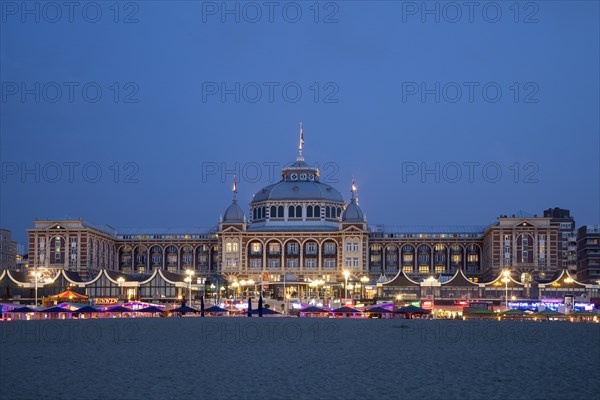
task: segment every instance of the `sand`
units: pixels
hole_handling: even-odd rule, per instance
[[[289,318],[216,318],[160,318],[69,321],[23,321],[0,324],[0,399],[321,399],[593,399],[600,393],[600,324],[549,322],[410,320],[311,319]]]

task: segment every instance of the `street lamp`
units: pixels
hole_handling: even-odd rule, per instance
[[[345,291],[345,297],[344,299],[346,300],[348,296],[348,287],[347,289],[348,283],[348,279],[350,275],[350,272],[346,270],[344,270],[343,273],[345,279],[345,283],[344,287]]]
[[[194,271],[192,270],[186,270],[186,274],[188,275],[185,279],[185,281],[189,283],[189,298],[190,306],[192,306],[192,278],[194,274]]]
[[[38,284],[39,278],[43,275],[42,273],[37,271],[37,267],[36,266],[35,270],[32,275],[34,276],[35,296],[35,307],[37,307],[38,303]]]
[[[237,298],[237,291],[240,285],[241,284],[236,281],[231,284],[231,285],[234,290],[234,302]]]
[[[564,281],[567,285],[567,294],[569,294],[569,285],[575,281],[570,277],[568,277],[564,279]],[[574,296],[574,292],[573,290],[573,294]]]
[[[363,294],[362,292],[363,301],[366,297],[366,289],[365,285],[369,282],[369,278],[366,276],[362,276],[360,279],[362,285]]]
[[[256,289],[254,285],[255,285],[255,281],[251,279],[248,279],[250,280],[246,280],[248,281],[246,282],[248,286],[252,286],[253,288],[253,292],[252,296],[254,297],[255,295]]]
[[[509,275],[510,277],[510,271],[508,270],[504,270],[503,273],[504,278],[502,278],[502,282],[506,283],[505,284],[505,308],[508,309],[508,283],[510,280]]]
[[[123,277],[119,277],[117,280],[118,284],[121,289],[120,297],[124,297],[123,288],[124,279]]]

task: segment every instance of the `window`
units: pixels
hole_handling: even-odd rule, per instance
[[[299,264],[299,260],[297,258],[293,258],[291,259],[287,259],[286,262],[286,267],[289,268],[298,268]]]
[[[269,259],[268,262],[268,267],[272,269],[280,268],[280,260],[278,259]]]
[[[295,210],[296,218],[302,218],[302,207],[300,206],[296,206],[296,212]]]
[[[429,266],[427,265],[419,265],[419,273],[428,273],[429,271]]]
[[[336,250],[336,244],[331,242],[326,242],[324,245],[324,254],[330,255],[331,254],[335,254]]]
[[[331,210],[330,206],[326,206],[325,209],[325,218],[331,218]]]
[[[412,263],[414,259],[414,258],[413,254],[404,254],[403,257],[403,261],[406,263]]]
[[[261,243],[257,242],[253,242],[252,244],[251,242],[251,253],[261,253],[262,249]]]
[[[183,263],[186,264],[191,264],[192,262],[192,255],[183,255]]]
[[[314,218],[320,218],[321,216],[321,211],[320,206],[316,205],[318,206],[314,206]]]
[[[273,218],[277,218],[277,210],[276,206],[271,206],[270,209],[270,216],[271,220]]]
[[[295,218],[295,207],[293,206],[289,206],[288,209],[288,218]]]
[[[262,260],[258,258],[253,258],[249,260],[249,267],[252,268],[256,269],[260,269],[261,267]]]
[[[316,268],[317,266],[317,260],[313,258],[308,258],[304,260],[305,262],[304,268]]]
[[[349,252],[358,252],[359,248],[358,242],[356,241],[350,241],[346,242],[346,251]]]
[[[280,254],[281,250],[280,244],[278,243],[269,243],[268,247],[269,251],[269,254]]]
[[[567,223],[560,223],[560,229],[571,229],[571,223],[569,222],[565,222]]]
[[[280,218],[284,218],[284,207],[282,206],[278,206],[277,217]]]
[[[336,267],[335,258],[325,258],[323,262],[324,269],[325,268],[334,268]]]
[[[349,268],[356,267],[358,267],[358,257],[346,257],[345,262],[345,266]]]
[[[307,218],[313,218],[313,206],[307,206]]]
[[[238,252],[238,243],[236,242],[227,242],[226,245],[226,252]]]
[[[287,244],[287,253],[291,255],[297,255],[299,252],[299,244],[295,242],[293,242]]]
[[[475,263],[479,261],[479,257],[478,254],[469,254],[468,257],[468,262],[473,263]]]
[[[306,254],[313,255],[317,254],[317,244],[313,242],[310,242],[306,244]]]

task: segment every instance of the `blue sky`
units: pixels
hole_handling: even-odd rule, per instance
[[[279,2],[271,17],[264,3],[225,3],[231,14],[220,9],[222,2],[136,2],[98,2],[72,10],[44,8],[44,3],[29,2],[30,14],[20,2],[1,2],[0,66],[1,70],[0,153],[2,165],[0,226],[13,230],[17,241],[24,242],[33,219],[68,215],[118,227],[211,227],[230,202],[233,171],[238,173],[239,200],[245,207],[254,193],[271,181],[269,172],[295,159],[300,121],[304,123],[305,159],[322,167],[322,179],[338,188],[348,200],[351,178],[356,178],[360,201],[371,224],[404,225],[427,224],[485,224],[521,209],[541,214],[544,209],[556,206],[571,209],[578,225],[599,223],[600,142],[599,11],[598,2],[521,2],[482,2],[472,13],[459,3],[428,2],[431,14],[418,2],[320,2],[317,13],[313,2]]]

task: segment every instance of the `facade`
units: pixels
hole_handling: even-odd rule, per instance
[[[37,220],[29,231],[28,266],[41,279],[49,279],[61,270],[76,273],[83,282],[96,277],[104,270],[131,277],[132,281],[147,279],[157,271],[171,274],[171,281],[183,282],[173,277],[193,276],[189,283],[194,292],[234,288],[234,294],[257,292],[279,299],[301,297],[308,293],[325,298],[377,296],[383,294],[377,284],[393,281],[401,274],[417,284],[433,279],[443,283],[452,279],[458,272],[473,284],[492,282],[505,270],[511,271],[511,279],[531,287],[532,282],[548,280],[566,266],[565,241],[574,224],[568,210],[550,209],[542,217],[521,212],[511,216],[501,215],[496,224],[473,226],[434,226],[392,227],[381,225],[367,225],[366,215],[359,205],[356,184],[352,182],[349,201],[335,188],[320,181],[320,171],[306,162],[303,155],[302,129],[296,161],[282,170],[280,180],[257,191],[251,198],[247,215],[238,203],[236,182],[233,187],[232,200],[214,229],[138,229],[118,230],[106,225],[97,225],[78,219]]]
[[[12,241],[12,234],[10,230],[0,229],[0,269],[6,269],[13,270],[16,268],[16,264],[17,246],[16,242]]]
[[[579,228],[577,232],[577,258],[578,262],[577,271],[577,278],[583,282],[600,284],[600,225],[587,225]]]
[[[568,269],[573,272],[575,272],[577,268],[576,237],[577,235],[575,221],[568,210],[556,207],[552,209],[544,210],[544,217],[550,218],[550,224],[559,226],[558,249],[558,263],[559,267]]]
[[[509,269],[520,281],[529,282],[535,279],[544,279],[552,275],[558,270],[563,269],[559,264],[559,227],[552,224],[550,218],[520,212],[509,217],[505,215],[499,216],[497,224],[486,229],[483,239],[485,272],[486,278],[491,278],[499,275],[502,270]]]

